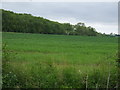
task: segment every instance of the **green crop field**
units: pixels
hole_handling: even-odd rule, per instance
[[[118,47],[118,42],[117,37],[103,36],[85,36],[63,35],[53,35],[43,34],[15,33],[9,32],[11,33],[6,33],[4,32],[2,36],[3,36],[3,44],[5,44],[6,48],[7,54],[4,54],[8,57],[4,57],[3,60],[6,59],[7,65],[4,71],[5,73],[3,79],[3,87],[28,88],[116,88],[117,86],[117,66],[116,68],[117,63],[116,63]]]

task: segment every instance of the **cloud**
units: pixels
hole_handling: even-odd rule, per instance
[[[109,24],[103,23],[105,24],[99,23],[86,23],[87,25],[94,26],[94,27],[98,32],[107,33],[105,34],[110,34],[111,32],[114,33],[118,34],[118,25],[116,24]]]
[[[2,2],[118,2],[120,0],[16,0],[18,1],[14,0],[2,0]]]

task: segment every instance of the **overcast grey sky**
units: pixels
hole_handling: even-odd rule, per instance
[[[38,16],[46,18],[51,20],[56,21],[63,23],[68,23],[75,24],[79,22],[82,22],[86,24],[86,26],[91,26],[95,28],[99,32],[105,33],[109,33],[113,32],[114,33],[118,33],[118,24],[117,26],[118,20],[118,3],[116,2],[63,2],[65,3],[61,2],[6,2],[2,3],[2,8],[4,9],[13,11],[19,13],[27,13],[31,14],[35,16]]]

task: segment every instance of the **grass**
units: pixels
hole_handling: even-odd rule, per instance
[[[3,87],[13,87],[22,88],[20,87],[29,88],[27,87],[34,88],[53,88],[51,87],[58,88],[107,88],[105,87],[115,88],[117,84],[117,72],[116,63],[118,44],[117,37],[107,37],[81,36],[77,36],[57,35],[37,34],[15,33],[11,33],[13,32],[5,33],[4,31],[3,36],[3,43],[5,43],[8,45],[7,48],[12,55],[10,56],[16,56],[10,60],[9,63],[9,67],[6,71],[8,75],[7,80],[8,79],[12,82],[7,82],[3,83]],[[109,72],[110,74],[110,80],[108,80]],[[15,75],[14,79],[10,78]],[[7,79],[5,78],[5,79],[3,81]],[[106,84],[109,83],[109,85]]]

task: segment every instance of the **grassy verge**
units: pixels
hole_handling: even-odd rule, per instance
[[[118,77],[116,63],[117,55],[116,57],[117,47],[117,38],[115,37],[97,37],[75,36],[53,35],[29,34],[9,33],[3,33],[3,43],[7,43],[8,47],[7,48],[5,44],[3,47],[3,87],[20,88],[116,88],[119,86],[117,85]]]

